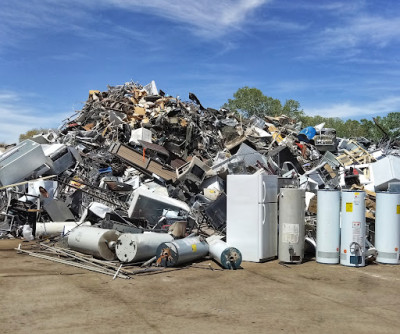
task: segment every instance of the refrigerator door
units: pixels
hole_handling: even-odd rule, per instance
[[[265,260],[273,258],[277,256],[277,241],[278,237],[277,232],[278,228],[277,219],[277,203],[259,203],[260,218],[262,223],[260,224],[259,243],[259,256],[260,260]]]
[[[277,202],[278,188],[278,176],[274,175],[270,175],[263,173],[258,175],[258,192],[259,194],[258,203],[264,203]]]
[[[260,240],[261,219],[258,201],[259,196],[258,187],[258,178],[250,175],[228,175],[227,180],[227,242],[230,246],[238,248],[241,252],[243,261],[248,261],[259,262],[260,258],[260,248],[259,244]]]

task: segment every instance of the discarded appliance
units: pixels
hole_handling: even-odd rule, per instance
[[[198,236],[195,237],[189,237],[182,239],[164,243],[160,244],[157,249],[156,254],[157,262],[156,260],[157,265],[166,267],[170,267],[179,265],[187,262],[194,261],[203,257],[207,255],[209,251],[209,245]]]
[[[120,235],[117,241],[115,251],[117,256],[120,261],[125,263],[130,262],[138,262],[142,261],[147,260],[156,255],[157,247],[162,243],[169,242],[173,241],[173,237],[169,234],[165,233],[146,232],[142,233],[135,234],[129,233],[125,233]]]
[[[242,257],[241,253],[238,249],[233,247],[229,247],[228,244],[221,240],[220,237],[212,236],[206,239],[209,246],[209,252],[212,258],[221,265],[224,269],[236,269],[240,268],[240,265],[242,261]]]
[[[391,155],[386,157],[385,157],[370,165],[372,172],[374,180],[375,187],[375,191],[385,191],[388,189],[389,183],[394,182],[400,182],[400,157]]]
[[[69,232],[68,239],[68,246],[72,249],[83,253],[92,255],[95,257],[111,261],[116,259],[115,248],[116,244],[119,234],[117,231],[113,230],[102,229],[94,227],[85,226],[81,226],[76,228]]]
[[[323,128],[315,135],[313,139],[316,147],[320,152],[330,151],[333,152],[337,150],[336,130],[331,128]]]
[[[279,198],[279,245],[278,258],[280,262],[291,263],[301,263],[304,257],[305,215],[305,189],[281,188]]]
[[[259,262],[271,259],[277,256],[277,191],[278,177],[275,175],[268,175],[265,173],[258,173],[251,175],[227,175],[227,243],[232,246],[240,249],[243,261]]]
[[[316,260],[318,263],[333,264],[338,264],[340,256],[339,249],[340,251],[340,197],[341,193],[340,190],[319,190],[317,197],[317,228]]]
[[[128,212],[128,216],[131,217],[146,219],[149,222],[150,226],[156,225],[163,214],[163,211],[166,209],[173,211],[179,211],[181,210],[187,213],[190,211],[190,207],[186,203],[176,199],[165,196],[160,195],[150,191],[144,188],[139,188],[134,191],[134,193]]]
[[[12,184],[22,180],[31,175],[40,176],[51,168],[46,163],[47,159],[40,144],[37,143],[31,140],[25,140],[16,146],[10,149],[0,156],[0,184],[4,186]]]
[[[197,157],[193,157],[191,161],[183,165],[176,170],[178,180],[186,180],[184,179],[190,180],[194,182],[201,183],[205,178],[207,174],[211,169],[211,168],[204,163],[198,158]]]
[[[347,266],[357,267],[361,267],[365,266],[365,248],[366,238],[365,197],[365,191],[342,190],[341,194],[342,198],[341,209],[341,245],[340,264]]]
[[[378,192],[376,195],[376,203],[375,246],[378,253],[376,261],[380,263],[393,264],[400,264],[400,193],[394,193]]]
[[[78,226],[89,226],[92,224],[89,222],[78,223],[69,221],[67,222],[46,222],[42,223],[37,221],[36,226],[35,237],[49,237],[58,235],[65,234],[66,227],[69,230]]]

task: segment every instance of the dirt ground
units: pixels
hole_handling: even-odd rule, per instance
[[[283,266],[276,261],[261,263],[242,263],[243,270],[225,271],[196,268],[136,277],[129,280],[120,279],[112,280],[112,277],[20,254],[13,249],[21,241],[13,240],[0,240],[0,274],[1,294],[0,333],[221,333],[398,333],[400,325],[399,313],[400,299],[400,266],[373,264],[363,268],[350,268],[337,265],[324,265],[311,261],[298,265]],[[200,264],[212,263],[213,268],[219,267],[208,259]]]

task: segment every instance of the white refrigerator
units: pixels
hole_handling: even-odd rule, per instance
[[[242,254],[243,261],[260,262],[277,257],[277,232],[278,228],[277,213],[278,177],[275,175],[269,175],[263,172],[250,175],[227,175],[227,242],[230,246],[238,248]]]

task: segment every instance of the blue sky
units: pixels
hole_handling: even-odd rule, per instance
[[[33,128],[57,127],[86,101],[90,89],[106,90],[108,85],[117,85],[132,80],[145,85],[154,79],[158,87],[171,95],[187,99],[189,91],[196,94],[204,106],[218,108],[240,87],[247,86],[259,88],[265,95],[280,99],[284,103],[286,99],[298,100],[306,114],[359,119],[400,111],[400,1],[386,1],[244,0],[231,1],[227,0],[156,0],[137,1],[133,0],[18,0],[12,1],[0,0],[0,142],[17,142],[19,134]]]

